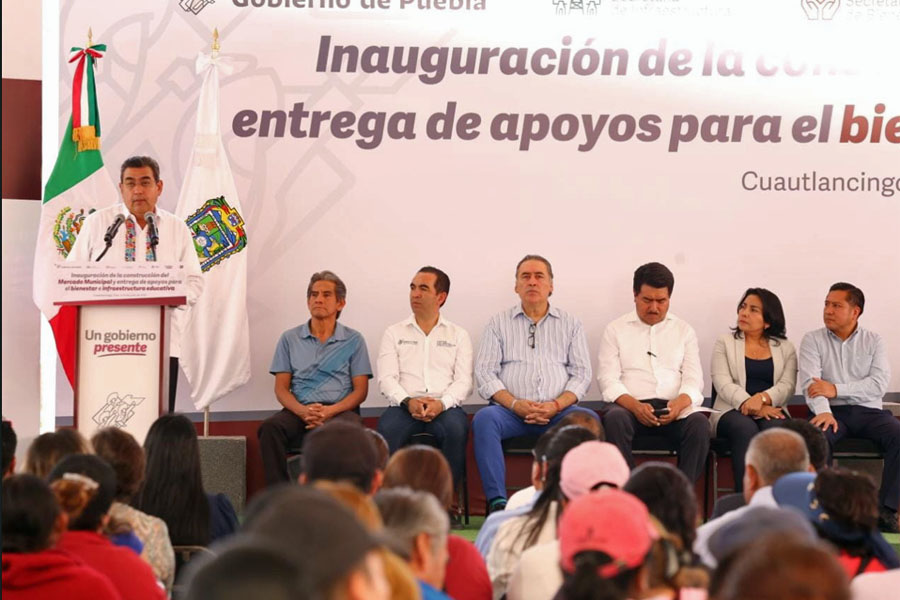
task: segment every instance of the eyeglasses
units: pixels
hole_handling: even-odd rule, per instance
[[[533,349],[535,348],[535,340],[536,324],[532,322],[529,327],[528,345]]]

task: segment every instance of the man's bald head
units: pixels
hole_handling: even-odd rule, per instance
[[[754,436],[749,445],[746,455],[746,464],[753,469],[758,480],[756,488],[772,485],[779,478],[789,473],[808,471],[810,466],[808,450],[803,438],[795,432],[780,427],[763,431]]]

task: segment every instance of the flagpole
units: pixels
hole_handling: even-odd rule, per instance
[[[220,49],[219,38],[219,33],[217,27],[213,29],[212,37],[213,39],[211,49],[213,58],[217,57]],[[204,416],[203,437],[209,437],[209,429],[210,407],[208,404],[204,409]]]

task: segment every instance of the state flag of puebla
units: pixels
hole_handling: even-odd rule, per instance
[[[76,308],[54,306],[51,283],[54,263],[65,261],[87,215],[96,210],[114,204],[119,199],[116,187],[104,165],[100,148],[101,130],[95,82],[95,67],[107,46],[103,44],[94,44],[84,48],[72,47],[69,62],[75,66],[73,80],[72,111],[53,170],[45,186],[33,269],[33,300],[52,326],[60,360],[70,384],[74,384],[76,330]]]
[[[191,387],[191,398],[196,409],[202,409],[247,382],[250,375],[249,330],[246,302],[247,274],[247,233],[235,184],[222,140],[219,119],[219,76],[231,72],[229,65],[214,51],[209,55],[201,53],[196,61],[196,71],[203,79],[199,98],[195,136],[189,164],[176,208],[176,215],[184,219],[191,230],[204,277],[204,290],[197,302],[186,311],[177,311],[173,319],[173,340],[179,340],[180,365]]]

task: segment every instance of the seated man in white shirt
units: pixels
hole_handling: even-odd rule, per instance
[[[79,262],[99,261],[105,263],[140,262],[183,263],[186,272],[187,304],[193,306],[202,292],[204,280],[192,232],[183,219],[156,206],[163,189],[158,161],[148,156],[134,156],[125,160],[120,167],[120,190],[122,202],[92,213],[84,221],[66,261]],[[170,367],[169,412],[173,412],[178,373],[178,358],[180,354],[180,334],[174,330],[179,319],[172,318],[173,326],[170,344]],[[148,215],[153,215],[156,219],[151,226]]]
[[[709,446],[709,426],[706,416],[693,410],[702,404],[702,373],[696,334],[690,325],[669,312],[669,301],[674,285],[674,278],[670,270],[660,263],[647,263],[634,272],[633,285],[635,310],[610,323],[602,336],[599,353],[599,370],[598,379],[604,402],[610,403],[602,418],[607,440],[617,446],[631,468],[635,465],[632,453],[632,442],[635,437],[663,434],[678,451],[678,467],[694,483],[702,474]]]
[[[409,297],[413,315],[388,328],[383,336],[377,359],[379,389],[391,405],[379,419],[377,430],[386,438],[391,454],[406,445],[414,434],[428,433],[434,436],[438,446],[450,465],[454,483],[458,485],[465,468],[465,451],[469,420],[460,405],[472,390],[473,351],[469,335],[464,329],[443,318],[439,312],[448,296],[451,281],[445,272],[427,265],[418,271],[410,284]]]

